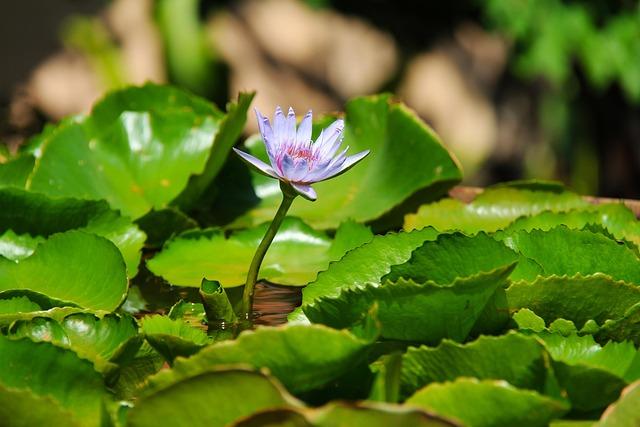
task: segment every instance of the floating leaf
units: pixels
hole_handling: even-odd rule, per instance
[[[7,187],[24,188],[35,163],[35,158],[29,154],[24,154],[8,160],[4,163],[0,162],[0,187]]]
[[[46,137],[41,147],[42,153],[27,183],[28,189],[57,197],[73,197],[92,200],[105,199],[113,207],[134,218],[140,217],[151,210],[164,208],[184,190],[191,175],[206,174],[204,181],[216,170],[207,168],[210,154],[218,141],[224,139],[223,145],[227,146],[229,137],[220,130],[223,115],[208,102],[174,88],[148,84],[141,87],[127,88],[110,94],[95,105],[91,114],[85,121],[66,123]],[[227,157],[223,149],[215,155]],[[241,115],[242,109],[233,110]]]
[[[171,363],[178,356],[190,356],[196,353],[211,341],[203,330],[189,325],[181,320],[175,320],[166,316],[156,315],[144,317],[141,323],[141,329],[147,340],[151,345]]]
[[[311,203],[305,200],[294,201],[290,214],[301,218],[313,227],[322,229],[335,228],[345,220],[352,219],[361,222],[374,220],[393,209],[419,190],[426,190],[432,198],[444,193],[462,178],[458,163],[443,146],[436,135],[404,105],[390,102],[389,96],[372,96],[350,100],[346,106],[346,121],[344,147],[348,145],[353,153],[368,149],[372,152],[362,163],[340,177],[313,185],[318,194],[318,201]],[[245,226],[259,224],[272,219],[281,198],[277,181],[257,174],[252,175],[253,184],[256,194],[262,199],[256,207],[237,220],[232,226]],[[251,154],[266,160],[266,152],[259,138],[246,141]],[[233,203],[225,194],[224,203]]]
[[[70,231],[54,235],[39,246],[33,255],[17,263],[0,257],[0,294],[9,291],[22,291],[35,292],[61,302],[89,309],[112,311],[120,305],[127,292],[126,268],[121,255],[117,248],[105,238],[79,231]]]
[[[0,240],[0,244],[13,242],[15,246],[24,248],[20,256],[4,256],[14,260],[20,259],[30,255],[38,242],[53,234],[75,229],[102,236],[112,241],[121,252],[127,264],[127,268],[130,278],[136,275],[141,255],[141,250],[146,237],[131,220],[110,209],[105,201],[88,201],[69,198],[61,198],[53,199],[41,194],[32,193],[16,189],[0,189],[0,206],[4,206],[0,213],[0,233],[5,233]],[[4,254],[5,250],[0,250]]]
[[[554,361],[554,372],[561,387],[566,390],[574,410],[578,411],[587,412],[600,409],[615,401],[624,387],[630,382],[640,378],[640,356],[632,343],[628,342],[619,343],[609,342],[603,347],[597,344],[591,335],[580,336],[574,335],[564,336],[557,334],[544,332],[537,334],[544,342]]]
[[[160,253],[147,263],[150,270],[174,285],[182,286],[199,287],[203,277],[221,282],[225,287],[241,286],[245,282],[250,263],[257,247],[265,234],[268,224],[259,227],[233,233],[227,238],[222,231],[216,229],[189,231],[169,241]],[[260,271],[260,278],[279,284],[303,286],[315,278],[318,272],[326,269],[330,261],[339,259],[345,251],[362,244],[371,239],[372,235],[364,226],[349,225],[339,228],[333,241],[324,233],[315,231],[297,218],[286,218],[278,232],[265,258]]]
[[[445,339],[438,347],[432,348],[425,346],[409,348],[402,359],[401,384],[401,392],[404,398],[430,383],[452,381],[459,377],[474,377],[480,379],[504,380],[517,387],[544,392],[547,370],[545,359],[545,349],[537,339],[514,333],[498,337],[484,336],[470,343],[462,345]]]
[[[7,389],[28,390],[40,397],[49,397],[55,400],[63,408],[72,413],[77,421],[83,425],[92,426],[99,426],[103,400],[108,397],[102,378],[93,368],[91,362],[79,358],[74,352],[43,342],[37,343],[27,339],[13,340],[0,335],[0,385]]]
[[[636,285],[614,280],[602,273],[586,277],[581,275],[570,277],[563,276],[541,277],[532,282],[521,281],[513,283],[506,291],[509,309],[513,311],[523,308],[529,309],[549,323],[557,319],[567,319],[575,323],[578,328],[582,328],[588,320],[594,320],[601,325],[609,319],[620,319],[636,304],[640,302],[640,288]]]
[[[471,276],[481,272],[491,271],[501,266],[512,264],[518,260],[517,255],[503,244],[482,233],[470,237],[457,233],[456,234],[440,235],[436,241],[428,241],[413,251],[410,259],[406,263],[392,266],[390,273],[383,278],[394,281],[400,278],[411,279],[420,283],[430,281],[440,284],[448,284],[459,278]]]
[[[270,327],[260,327],[254,331],[242,333],[236,340],[217,343],[204,349],[190,359],[178,359],[171,370],[163,372],[152,378],[150,382],[151,390],[157,389],[187,377],[193,376],[220,366],[240,364],[257,368],[266,368],[290,390],[295,393],[311,390],[333,381],[364,359],[375,337],[364,339],[357,338],[347,331],[339,331],[319,325],[291,325],[274,328]]]
[[[316,409],[298,409],[290,408],[276,409],[259,412],[234,424],[237,427],[261,427],[276,422],[282,425],[301,427],[367,426],[372,427],[400,426],[407,427],[455,427],[457,424],[437,416],[416,409],[395,405],[363,402],[353,403],[339,402],[341,403],[332,403]]]
[[[257,372],[238,369],[221,370],[205,372],[173,384],[139,400],[134,408],[129,411],[127,418],[127,427],[155,427],[161,424],[177,427],[208,426],[224,426],[259,411],[275,408],[298,405],[284,390],[267,377]],[[176,411],[176,408],[189,408],[185,411]]]
[[[503,238],[503,242],[515,251],[520,253],[529,263],[520,262],[512,275],[511,280],[524,280],[533,281],[538,276],[589,274],[602,273],[610,276],[616,280],[622,280],[632,283],[640,283],[640,260],[634,251],[625,245],[616,242],[599,233],[595,233],[587,230],[572,230],[563,225],[546,231],[538,230],[525,231],[519,230]]]
[[[510,427],[514,426],[533,427],[548,425],[551,420],[559,417],[568,409],[561,402],[539,394],[533,391],[517,389],[504,381],[479,381],[475,379],[460,378],[454,382],[434,383],[420,390],[408,399],[406,403],[446,417],[459,420],[471,427]]]
[[[640,382],[636,382],[623,390],[619,400],[607,409],[600,420],[594,427],[635,427],[640,424],[640,413],[637,411],[640,404]]]
[[[114,314],[107,314],[101,317],[88,313],[76,313],[66,316],[60,320],[42,317],[37,317],[30,320],[23,320],[15,322],[9,330],[9,334],[14,337],[28,337],[35,341],[47,341],[59,346],[68,347],[74,351],[81,357],[93,361],[98,370],[106,369],[106,364],[123,344],[137,335],[137,325],[134,319],[128,316],[122,316]]]
[[[415,341],[434,344],[445,338],[461,341],[466,338],[497,289],[504,285],[514,266],[513,263],[495,270],[459,279],[448,285],[441,285],[431,282],[420,284],[402,279],[397,282],[387,282],[380,286],[370,286],[346,289],[337,296],[322,297],[309,304],[303,306],[304,313],[313,323],[322,323],[335,328],[351,327],[373,304],[378,304],[378,318],[382,326],[382,338]]]
[[[289,321],[305,322],[305,317],[301,309],[308,304],[321,297],[337,296],[343,289],[379,284],[383,276],[389,273],[391,266],[405,262],[410,258],[412,251],[426,241],[436,239],[438,234],[435,230],[428,228],[423,230],[411,232],[390,233],[383,236],[375,236],[372,241],[349,252],[338,262],[331,263],[326,271],[319,273],[317,279],[306,287],[303,291],[302,307],[291,313]]]
[[[73,417],[71,412],[65,410],[54,400],[47,396],[38,396],[27,389],[14,389],[6,388],[0,385],[0,418],[4,427],[16,427],[39,426],[45,425],[49,427],[79,427],[80,425]]]
[[[519,217],[532,215],[549,210],[558,212],[589,205],[577,195],[559,186],[532,182],[530,185],[521,185],[517,182],[513,185],[502,185],[487,189],[481,193],[471,203],[465,203],[456,199],[446,199],[430,204],[421,206],[417,213],[406,215],[404,229],[409,230],[431,226],[441,231],[451,231],[458,230],[467,233],[475,233],[480,231],[491,232],[504,228]]]
[[[33,236],[26,234],[18,235],[11,230],[7,230],[0,237],[0,256],[14,261],[18,261],[31,256],[39,244],[43,242],[46,238],[39,236]]]

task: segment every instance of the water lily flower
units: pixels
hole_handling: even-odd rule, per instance
[[[278,179],[284,183],[289,185],[300,195],[309,200],[316,200],[317,196],[311,184],[332,178],[345,172],[369,154],[369,149],[350,156],[346,155],[348,147],[336,154],[340,148],[343,139],[344,121],[339,119],[322,131],[315,142],[311,139],[312,133],[312,111],[307,112],[296,131],[296,116],[294,110],[290,106],[286,118],[281,108],[277,106],[273,124],[256,109],[256,114],[260,131],[269,157],[270,165],[253,156],[234,148],[235,152],[247,163],[263,174]]]

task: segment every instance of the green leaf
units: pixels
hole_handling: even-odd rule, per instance
[[[587,335],[583,336],[571,335],[566,337],[558,334],[543,332],[538,335],[544,342],[554,361],[554,371],[560,385],[566,392],[571,402],[573,410],[587,412],[603,408],[617,399],[621,391],[629,382],[640,378],[640,358],[633,344],[629,342],[618,343],[610,342],[603,347],[594,342],[593,336]]]
[[[514,252],[501,243],[483,233],[470,237],[457,233],[456,234],[440,235],[436,241],[427,241],[420,247],[414,250],[409,260],[402,264],[392,266],[390,273],[383,278],[394,282],[400,278],[411,279],[420,283],[431,281],[440,284],[449,284],[459,278],[467,277],[480,273],[494,270],[498,267],[515,263],[518,258]]]
[[[640,413],[637,411],[640,404],[640,382],[636,382],[623,390],[619,400],[607,409],[600,420],[594,427],[634,427],[640,424]]]
[[[251,261],[257,247],[264,235],[269,224],[265,224],[252,229],[236,232],[226,238],[222,231],[214,229],[189,231],[169,241],[160,253],[147,262],[150,271],[162,277],[173,285],[195,287],[199,287],[203,277],[219,281],[224,287],[232,287],[244,284]],[[362,243],[363,232],[360,227],[349,226],[345,229],[339,229],[334,242],[324,233],[313,230],[299,219],[290,217],[285,219],[266,255],[260,271],[260,278],[277,284],[303,286],[315,278],[318,272],[326,269],[330,261],[338,259],[348,250]]]
[[[88,313],[76,313],[66,316],[60,320],[42,317],[37,317],[30,320],[19,320],[10,326],[9,335],[13,337],[28,337],[35,341],[47,341],[56,345],[69,348],[74,351],[81,357],[92,361],[98,370],[102,371],[107,368],[106,364],[127,341],[137,335],[137,325],[134,319],[128,316],[122,316],[114,314],[107,314],[101,317]]]
[[[0,233],[4,233],[0,241],[7,243],[12,242],[18,247],[23,247],[22,256],[9,256],[10,259],[17,260],[29,255],[35,248],[33,244],[45,240],[40,237],[48,237],[56,233],[77,229],[107,238],[116,245],[124,257],[130,278],[135,276],[141,256],[141,250],[146,237],[130,219],[109,208],[108,204],[103,201],[88,201],[69,198],[53,199],[41,194],[31,193],[16,189],[0,189],[0,206],[4,206],[0,213]]]
[[[139,400],[134,408],[129,411],[127,419],[127,427],[155,427],[161,424],[177,427],[208,426],[226,426],[239,419],[267,409],[298,405],[283,389],[261,373],[238,369],[221,370],[205,372],[173,384]],[[189,409],[184,411],[176,411],[176,407]]]
[[[207,180],[211,173],[206,167],[211,152],[220,137],[227,139],[230,135],[221,135],[220,128],[223,115],[206,101],[174,88],[148,84],[144,86],[124,89],[110,94],[94,106],[91,116],[80,122],[66,123],[46,138],[42,145],[42,153],[27,183],[27,188],[56,197],[73,197],[92,200],[105,199],[113,207],[134,218],[139,218],[152,209],[163,209],[184,190],[191,175],[207,174]],[[218,155],[227,155],[221,151]]]
[[[557,212],[589,205],[575,193],[565,190],[561,186],[547,185],[536,183],[529,184],[516,182],[511,185],[502,185],[487,189],[480,194],[470,203],[465,203],[455,199],[444,199],[434,203],[422,206],[415,214],[410,214],[405,217],[404,230],[411,230],[431,226],[441,231],[450,231],[457,230],[471,234],[481,231],[490,232],[503,229],[519,217],[534,215],[540,212],[549,210]]]
[[[461,378],[454,382],[434,383],[420,390],[408,399],[405,403],[462,422],[469,427],[510,427],[514,426],[533,427],[548,425],[552,419],[560,417],[567,409],[563,403],[529,390],[520,390],[503,381],[479,381],[475,379]]]
[[[13,232],[13,230],[7,230],[0,237],[0,256],[14,261],[18,261],[31,256],[39,244],[43,242],[46,238],[39,236],[32,237],[30,234],[23,234],[19,235]]]
[[[54,400],[49,397],[37,396],[28,389],[22,390],[10,388],[6,388],[0,385],[0,418],[4,427],[26,427],[35,426],[62,427],[79,427],[80,425],[73,417],[71,412],[65,410]]]
[[[522,255],[527,262],[520,262],[510,279],[515,280],[535,280],[537,276],[565,275],[572,276],[578,274],[588,275],[598,273],[602,273],[610,276],[616,280],[622,280],[632,283],[640,283],[640,261],[634,251],[625,245],[612,240],[601,234],[585,230],[572,230],[563,225],[546,231],[536,229],[529,231],[519,230],[503,238],[503,242],[509,247]]]
[[[433,229],[428,228],[423,230],[411,232],[389,233],[383,236],[375,236],[370,242],[350,251],[339,261],[330,264],[327,270],[319,273],[316,280],[303,289],[302,307],[293,311],[289,317],[289,321],[305,322],[305,317],[302,311],[304,307],[321,297],[338,296],[343,289],[379,284],[383,276],[389,272],[392,265],[401,264],[409,259],[413,250],[427,240],[435,240],[439,234]]]
[[[0,162],[0,187],[9,187],[24,188],[35,163],[35,158],[29,154],[23,154],[4,162]]]
[[[594,320],[600,325],[610,319],[620,319],[636,304],[640,302],[640,288],[636,285],[614,280],[603,274],[596,274],[588,277],[579,275],[571,277],[541,277],[532,282],[520,281],[512,284],[506,291],[509,308],[512,312],[522,308],[529,309],[549,323],[557,319],[567,319],[575,323],[578,328],[582,328],[588,320]]]
[[[311,203],[300,198],[293,203],[290,214],[301,218],[316,229],[334,228],[349,218],[362,223],[379,218],[420,190],[436,198],[461,180],[462,175],[457,162],[443,146],[434,132],[404,105],[391,102],[389,96],[381,95],[353,99],[347,103],[344,145],[350,147],[350,153],[356,153],[366,149],[372,150],[367,159],[342,176],[314,185],[318,195],[318,201]],[[277,181],[254,173],[252,177],[255,192],[261,199],[258,205],[234,222],[233,226],[252,226],[272,219],[279,203],[280,195]],[[258,138],[246,142],[251,153],[266,160],[266,153],[262,143]],[[224,204],[230,200],[225,196]]]
[[[33,302],[26,297],[22,296],[6,299],[0,300],[0,315],[11,314],[21,312],[30,312],[39,311],[41,308],[37,303]]]
[[[490,272],[486,272],[459,279],[448,285],[441,285],[431,282],[420,284],[402,279],[397,282],[387,282],[380,286],[370,286],[346,289],[337,296],[319,298],[312,303],[303,306],[304,313],[313,323],[322,323],[335,328],[351,327],[373,304],[378,304],[378,319],[382,326],[382,338],[415,341],[434,344],[445,338],[461,341],[465,339],[497,290],[504,285],[514,266],[513,263]]]
[[[146,246],[154,248],[159,248],[169,239],[185,231],[198,228],[198,223],[175,207],[170,207],[159,210],[153,210],[142,217],[137,219],[136,224],[147,234]]]
[[[79,231],[69,231],[64,233],[53,235],[38,247],[32,256],[17,263],[0,257],[0,294],[11,291],[28,291],[38,293],[59,301],[88,309],[112,311],[120,305],[126,294],[128,285],[125,266],[122,256],[116,247],[105,238]]]
[[[375,338],[359,339],[347,331],[339,331],[319,325],[290,325],[278,327],[260,327],[253,331],[244,332],[235,341],[224,341],[207,347],[194,356],[187,359],[178,359],[171,370],[162,372],[150,380],[150,389],[155,390],[185,378],[193,376],[220,366],[239,364],[256,368],[267,368],[271,374],[284,384],[287,389],[295,393],[308,391],[329,383],[348,371],[365,358]]]
[[[179,356],[190,356],[196,353],[211,341],[203,329],[199,329],[186,323],[181,320],[175,320],[166,316],[156,315],[144,317],[141,322],[141,329],[149,343],[156,350],[170,363],[173,363],[174,359]]]
[[[619,240],[625,240],[633,242],[636,246],[640,245],[640,223],[636,218],[633,212],[623,204],[602,204],[563,212],[552,212],[548,211],[532,216],[519,218],[503,231],[506,235],[511,234],[516,230],[524,230],[529,231],[536,229],[547,231],[559,225],[564,225],[572,229],[582,229],[590,225],[601,225],[614,237]]]
[[[335,402],[316,409],[300,409],[288,408],[276,409],[259,412],[234,424],[237,427],[261,427],[267,425],[306,427],[362,426],[375,427],[400,426],[410,427],[430,427],[457,426],[457,424],[437,416],[415,409],[394,405],[366,402],[349,403],[345,402]]]
[[[544,392],[547,370],[545,359],[545,349],[538,340],[515,333],[497,337],[484,336],[470,343],[462,345],[445,339],[438,347],[432,348],[425,346],[409,348],[402,358],[401,385],[401,393],[405,398],[430,383],[452,381],[459,377],[473,377],[483,380],[505,380],[515,387]]]
[[[100,417],[103,401],[108,395],[103,384],[102,378],[93,368],[91,362],[79,358],[74,352],[43,342],[37,343],[27,339],[13,340],[0,335],[0,383],[4,388],[20,390],[29,390],[38,397],[49,397],[55,400],[65,410],[72,412],[77,421],[82,425],[93,426],[100,426]]]

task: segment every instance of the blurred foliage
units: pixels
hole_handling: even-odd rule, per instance
[[[608,2],[605,10],[594,2],[565,2],[558,0],[487,0],[484,6],[488,19],[499,31],[512,39],[518,44],[519,52],[514,61],[516,71],[524,77],[543,76],[559,88],[574,76],[574,61],[581,65],[590,83],[598,88],[604,88],[615,81],[622,87],[631,101],[640,102],[640,20],[640,8],[637,4],[631,7],[625,6],[625,2]]]

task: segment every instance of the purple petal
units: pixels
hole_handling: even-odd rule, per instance
[[[292,107],[289,107],[288,113],[286,121],[286,132],[284,137],[288,144],[295,144],[296,140],[296,119],[295,112]]]
[[[302,184],[291,183],[291,186],[303,197],[311,201],[315,201],[317,199],[317,195],[315,191],[310,185]]]
[[[318,139],[317,143],[319,143],[318,149],[319,151],[319,156],[323,158],[333,156],[341,144],[344,126],[344,122],[342,119],[338,119],[331,124],[331,125],[322,131],[322,140]]]
[[[271,126],[268,118],[264,117],[256,107],[255,110],[256,115],[260,132],[262,136],[263,141],[267,150],[271,163],[274,164],[277,151],[278,151],[277,141],[275,140]]]
[[[309,110],[303,119],[298,127],[296,138],[298,145],[303,143],[307,144],[311,140],[312,132],[312,112],[313,111]]]
[[[274,124],[273,128],[275,139],[280,147],[284,141],[285,143],[284,137],[286,133],[286,119],[280,106],[277,105],[274,118]]]
[[[309,169],[307,161],[304,159],[299,159],[295,162],[288,154],[284,154],[281,164],[281,168],[282,176],[289,181],[294,182],[298,182],[308,173]]]
[[[340,175],[344,173],[354,166],[360,161],[366,157],[370,152],[370,150],[366,150],[351,156],[348,156],[340,166],[336,170],[328,171],[325,176],[315,182],[323,181]]]
[[[233,147],[233,149],[241,158],[241,159],[254,168],[259,172],[265,175],[275,178],[279,178],[274,169],[269,165],[268,165],[261,160],[255,157]]]

